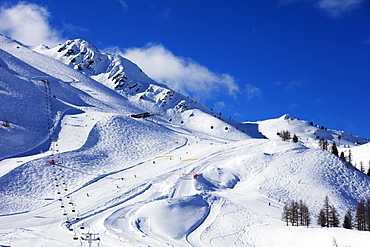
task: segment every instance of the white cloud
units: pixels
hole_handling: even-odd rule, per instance
[[[289,82],[285,89],[287,91],[295,89],[299,87],[301,87],[304,85],[300,82],[298,81],[291,81],[293,82]]]
[[[22,2],[10,7],[4,7],[0,8],[0,32],[17,40],[27,45],[35,45],[42,44],[50,46],[54,46],[62,42],[59,32],[58,32],[50,27],[49,20],[50,15],[47,9],[38,5]]]
[[[356,8],[362,3],[365,1],[363,0],[320,0],[318,3],[319,8],[320,8],[327,12],[330,16],[337,17],[341,15],[342,13],[350,11]]]
[[[278,5],[280,6],[287,5],[298,2],[308,2],[311,0],[279,0]]]
[[[246,95],[248,100],[250,100],[256,97],[261,97],[262,93],[261,89],[248,83],[248,84],[245,85],[246,91]]]
[[[238,90],[238,86],[231,75],[227,74],[218,74],[211,71],[207,68],[188,58],[176,56],[162,45],[149,43],[145,47],[139,48],[132,48],[126,49],[124,53],[120,54],[138,64],[149,76],[158,82],[168,85],[171,89],[179,90],[184,94],[192,93],[192,97],[205,99],[211,97],[213,93],[219,92],[226,89],[229,94],[234,96]]]
[[[338,17],[344,13],[352,10],[355,9],[361,4],[365,2],[365,0],[279,0],[278,5],[281,6],[297,3],[301,2],[312,3],[317,4],[318,8],[328,13],[328,15],[332,16],[333,17]]]
[[[216,102],[214,105],[214,111],[217,112],[221,112],[226,106],[226,105],[224,101],[218,101],[220,102]]]
[[[124,12],[128,11],[128,5],[126,1],[122,0],[118,0]]]

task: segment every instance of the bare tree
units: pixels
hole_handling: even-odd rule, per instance
[[[330,205],[328,196],[326,196],[324,202],[324,204],[321,210],[320,211],[317,222],[322,227],[338,227],[339,225],[339,216],[336,209],[333,205]]]
[[[279,135],[283,140],[284,141],[289,140],[291,139],[291,135],[289,131],[288,130],[284,130],[280,132],[279,131]]]
[[[311,219],[310,214],[308,208],[302,200],[298,202],[294,200],[289,203],[286,203],[284,206],[282,216],[282,220],[286,222],[288,226],[290,222],[293,226],[300,226],[298,225],[305,226],[309,226],[311,222]]]
[[[291,215],[290,217],[290,210],[289,206],[290,207],[288,203],[285,203],[282,214],[282,219],[285,223],[286,221],[287,226],[289,225],[290,219]]]

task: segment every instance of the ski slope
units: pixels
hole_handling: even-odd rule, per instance
[[[80,73],[62,60],[45,51],[38,52],[0,35],[0,98],[6,105],[0,116],[9,120],[10,127],[0,126],[1,141],[0,150],[0,246],[88,246],[87,233],[97,234],[100,240],[92,241],[92,246],[183,246],[332,246],[334,241],[340,246],[365,246],[368,242],[368,233],[340,228],[321,229],[316,223],[316,218],[327,194],[342,217],[349,207],[354,210],[359,200],[370,196],[370,181],[368,177],[328,152],[318,149],[315,140],[318,128],[286,115],[278,119],[249,123],[238,123],[215,116],[212,112],[180,95],[174,95],[172,108],[158,100],[170,90],[148,80],[140,83],[147,86],[149,90],[138,91],[139,95],[146,95],[147,101],[141,101],[133,94],[128,95],[109,86],[103,74]],[[300,199],[306,201],[312,216],[312,227],[286,227],[281,217],[284,202]],[[286,129],[301,136],[299,143],[283,142],[275,133]],[[161,116],[144,119],[129,118],[129,114],[144,112],[149,109],[161,112]],[[336,141],[339,132],[329,130],[321,132]],[[353,145],[356,138],[349,136],[341,141]],[[176,102],[191,104],[187,109],[179,109]],[[104,55],[97,56],[104,61]]]

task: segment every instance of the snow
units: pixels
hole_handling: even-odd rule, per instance
[[[338,141],[339,149],[347,153],[350,148],[357,162],[369,160],[369,142],[340,131],[322,129],[288,115],[279,118],[256,122],[238,123],[214,113],[203,105],[152,81],[134,64],[113,54],[100,53],[92,44],[82,40],[69,41],[55,48],[39,47],[31,49],[0,34],[0,99],[2,103],[0,121],[8,119],[11,127],[0,126],[0,246],[89,246],[82,238],[87,233],[99,234],[100,241],[92,242],[94,246],[145,246],[332,246],[334,241],[340,246],[365,246],[368,242],[368,233],[340,228],[321,229],[316,223],[316,218],[327,194],[343,219],[344,212],[350,207],[353,211],[361,199],[370,196],[370,178],[329,152],[318,149],[317,136],[327,138],[331,144]],[[286,226],[281,217],[283,203],[300,199],[306,202],[312,215],[312,224],[309,228]],[[118,73],[129,75],[131,80],[125,91],[116,88],[111,78]],[[71,59],[83,64],[88,59],[76,56],[90,55],[93,70],[77,71]],[[283,141],[276,133],[283,130],[288,130],[299,137],[298,143]],[[144,119],[132,119],[129,115],[143,112],[159,113],[161,115]],[[72,47],[75,53],[70,56],[64,56]],[[128,88],[136,83],[139,90]],[[47,132],[50,125],[53,131]]]

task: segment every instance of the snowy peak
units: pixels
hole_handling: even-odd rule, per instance
[[[292,120],[296,119],[289,114],[284,114],[284,115],[279,118],[281,119],[288,120]]]
[[[60,58],[64,57],[64,62],[72,66],[76,69],[82,71],[86,73],[94,74],[98,73],[97,68],[102,61],[105,60],[104,57],[96,47],[90,43],[86,41],[78,39],[79,40],[72,40],[68,41],[57,50],[61,57]]]
[[[62,44],[51,49],[34,49],[37,51],[60,61],[79,72],[86,75],[108,87],[126,96],[129,95],[131,96],[140,94],[141,99],[145,97],[144,92],[149,92],[168,91],[169,89],[164,85],[157,83],[148,77],[138,66],[127,59],[119,55],[101,52],[91,43],[81,39],[77,39],[75,40],[69,40]],[[161,87],[161,91],[157,89]]]
[[[99,76],[98,79],[110,88],[118,88],[129,87],[138,82],[147,83],[151,83],[155,82],[148,78],[146,74],[135,64],[119,55],[100,52],[91,42],[80,39],[69,40],[62,44],[51,49],[40,49],[36,48],[35,50],[39,52],[52,57],[62,62],[76,70],[88,76],[95,77]]]
[[[177,124],[181,124],[191,129],[196,129],[214,134],[213,128],[219,127],[219,129],[232,129],[239,133],[237,139],[244,138],[249,134],[255,136],[259,136],[257,131],[253,130],[253,134],[239,130],[236,128],[236,123],[232,123],[222,116],[214,113],[202,104],[173,90],[162,84],[155,82],[150,78],[135,64],[120,55],[101,52],[92,44],[86,41],[79,39],[74,40],[69,40],[59,46],[49,49],[34,49],[37,51],[60,61],[77,71],[106,86],[125,97],[135,106],[143,110],[140,112],[134,112],[131,114],[137,114],[145,112],[159,114],[163,120]],[[208,119],[209,125],[205,128],[201,127],[199,123],[204,122],[204,116]],[[228,131],[223,130],[222,135],[230,135]],[[197,120],[201,116],[202,120]]]

